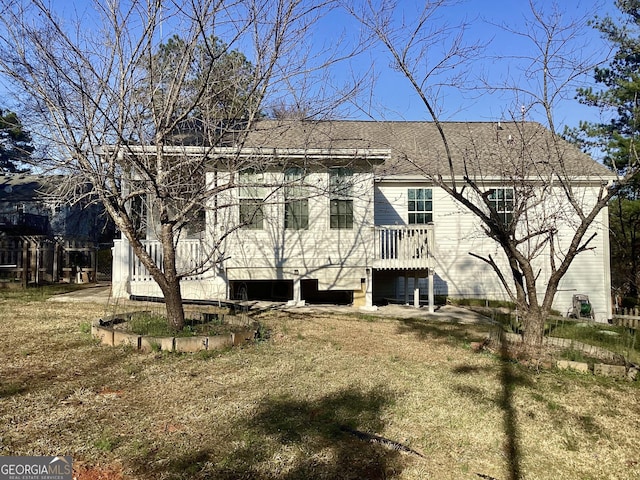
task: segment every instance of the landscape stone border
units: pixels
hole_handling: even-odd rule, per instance
[[[564,348],[568,348],[579,351],[585,354],[611,361],[622,361],[625,359],[620,355],[606,349],[570,339],[555,337],[543,337],[543,345]],[[499,331],[497,337],[492,331],[491,340],[505,341],[509,343],[522,343],[523,339],[521,334]]]
[[[209,336],[175,337],[164,337],[146,336],[129,333],[113,327],[118,324],[123,323],[131,319],[133,315],[151,312],[141,311],[137,311],[111,315],[92,323],[91,330],[92,336],[100,341],[101,345],[112,346],[127,346],[142,352],[150,352],[156,350],[172,352],[187,353],[210,350],[221,350],[250,343],[256,338],[258,328],[256,324],[246,327],[246,320],[237,320],[232,316],[227,316],[226,322],[237,327],[237,331],[233,331],[228,334]]]
[[[629,365],[628,367],[620,365],[613,365],[601,363],[596,363],[593,367],[593,374],[595,375],[620,379],[626,379],[630,381],[635,381],[639,378],[640,369],[635,365]],[[564,360],[559,360],[555,363],[557,368],[563,370],[567,370],[567,369],[589,374],[591,373],[588,363]]]
[[[622,361],[626,365],[612,365],[604,363],[600,363],[594,364],[593,373],[595,375],[617,378],[625,378],[631,381],[636,381],[640,375],[640,366],[632,364],[628,364],[622,356],[603,348],[564,338],[554,337],[543,337],[543,346],[551,346],[563,348],[569,348],[580,351],[588,355],[612,361]],[[584,373],[592,373],[588,363],[565,360],[557,360],[556,367],[563,370],[568,369]],[[499,331],[491,333],[490,339],[496,341],[505,341],[508,343],[522,343],[523,340],[522,335],[509,332]]]

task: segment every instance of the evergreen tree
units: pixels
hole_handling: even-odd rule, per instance
[[[0,172],[9,173],[20,173],[29,170],[22,165],[29,162],[32,153],[35,149],[31,144],[32,139],[28,131],[26,131],[17,115],[13,112],[0,109]]]
[[[621,296],[625,307],[637,303],[638,294],[640,289],[640,201],[636,199],[630,199],[623,196],[618,196],[609,204],[610,228],[611,266],[612,274],[612,285],[616,293]]]
[[[596,123],[583,122],[578,129],[568,134],[584,146],[603,150],[605,164],[619,173],[624,174],[637,168],[640,163],[640,84],[640,0],[617,0],[615,4],[622,14],[622,19],[615,19],[609,16],[595,20],[593,24],[614,47],[616,53],[609,64],[595,69],[594,76],[598,88],[586,88],[578,91],[578,97],[582,103],[600,108],[602,112],[610,114],[611,121]],[[636,174],[626,187],[620,190],[619,195],[611,201],[609,208],[611,232],[612,283],[615,291],[624,296],[637,297],[640,290],[639,280],[640,276],[640,240],[638,236],[640,204],[640,176]]]
[[[254,67],[241,52],[232,49],[222,41],[214,37],[209,37],[193,45],[186,45],[184,40],[175,34],[158,47],[157,51],[149,58],[143,67],[145,71],[143,86],[140,95],[150,97],[142,103],[150,106],[149,116],[155,119],[162,117],[169,104],[175,103],[172,121],[179,120],[173,132],[173,142],[195,144],[203,142],[211,145],[219,142],[221,137],[233,130],[235,124],[248,120],[250,116],[255,115],[260,98],[256,91],[256,84]],[[176,75],[182,76],[178,98],[173,98],[176,94]],[[153,121],[156,129],[166,127],[161,122]]]

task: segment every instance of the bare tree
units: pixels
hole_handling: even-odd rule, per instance
[[[470,131],[463,149],[458,148],[442,119],[447,106],[439,95],[439,88],[460,88],[460,72],[455,77],[446,73],[454,67],[464,73],[471,67],[470,55],[479,53],[474,45],[465,47],[460,35],[464,26],[449,26],[435,20],[451,2],[444,0],[426,3],[425,9],[413,19],[403,18],[394,2],[370,0],[350,11],[387,51],[393,67],[403,75],[420,99],[438,130],[445,162],[434,161],[433,165],[415,164],[416,168],[479,219],[484,233],[498,244],[506,259],[504,263],[489,255],[473,252],[469,253],[492,267],[508,295],[521,311],[525,343],[533,348],[541,345],[545,320],[550,312],[559,284],[577,255],[590,250],[595,234],[590,227],[616,191],[631,175],[619,179],[614,186],[607,183],[615,177],[602,167],[586,171],[582,166],[591,164],[557,132],[555,116],[559,102],[575,92],[576,87],[602,58],[593,58],[591,50],[578,43],[590,16],[567,19],[556,6],[546,15],[531,2],[531,15],[523,30],[509,32],[527,40],[530,46],[522,56],[491,59],[524,66],[518,81],[480,82],[483,91],[507,93],[517,107],[496,124],[495,142],[491,145],[485,144]],[[574,180],[589,176],[602,179],[593,198],[586,197],[584,188]],[[547,125],[525,121],[525,116],[536,108]],[[546,284],[540,281],[541,267],[548,272]],[[495,189],[495,178],[500,178],[505,189]]]
[[[30,128],[59,148],[52,167],[91,184],[120,231],[163,292],[169,324],[178,330],[185,323],[180,282],[184,276],[209,267],[226,232],[219,234],[206,257],[197,265],[183,270],[176,260],[176,246],[201,215],[209,197],[237,186],[237,172],[251,168],[265,169],[265,158],[241,154],[244,138],[270,100],[278,104],[297,85],[308,84],[315,73],[324,75],[327,68],[345,56],[311,47],[307,32],[332,5],[331,0],[316,2],[293,0],[207,0],[173,1],[135,0],[130,2],[96,1],[88,12],[73,21],[58,16],[47,1],[1,0],[0,72],[14,84],[29,114]],[[144,237],[152,231],[162,244],[162,264],[145,250]],[[204,173],[213,163],[226,172],[225,181],[207,186]],[[145,227],[143,219],[152,219]]]

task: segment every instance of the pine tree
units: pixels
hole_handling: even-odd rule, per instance
[[[0,172],[11,173],[20,173],[28,170],[24,165],[28,163],[35,148],[30,144],[32,140],[29,132],[25,130],[18,116],[13,112],[0,109]]]
[[[612,117],[610,121],[598,123],[583,122],[579,128],[568,134],[584,146],[598,148],[604,151],[604,163],[622,175],[637,168],[640,163],[640,61],[640,0],[616,0],[616,6],[622,14],[622,19],[615,19],[610,16],[595,20],[593,24],[614,47],[615,54],[609,64],[595,69],[594,76],[597,88],[586,88],[578,91],[578,97],[582,103],[596,107]],[[631,181],[609,205],[611,234],[612,281],[615,290],[624,296],[637,297],[640,291],[640,217],[640,176],[636,174]]]

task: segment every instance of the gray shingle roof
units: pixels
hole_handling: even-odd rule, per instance
[[[594,176],[600,178],[611,178],[612,173],[573,145],[559,138],[554,139],[550,131],[534,122],[444,122],[442,126],[450,149],[455,176],[496,177],[508,177],[547,176],[551,170],[563,169],[566,176]],[[378,175],[441,175],[449,178],[450,171],[445,148],[435,123],[430,122],[346,121],[329,121],[263,120],[258,122],[246,141],[245,146],[266,148],[379,149],[390,149],[391,157],[376,170]]]
[[[56,184],[60,182],[61,176],[48,176],[25,174],[0,174],[0,201],[15,202],[41,200],[46,193],[51,193],[54,189]]]

